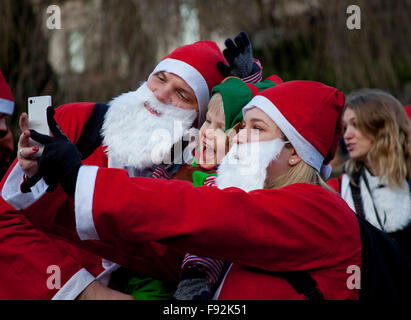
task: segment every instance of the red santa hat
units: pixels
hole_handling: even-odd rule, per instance
[[[14,99],[11,91],[0,69],[0,113],[9,114],[7,115],[12,115],[14,111]]]
[[[154,74],[163,71],[172,73],[182,78],[193,90],[196,96],[199,107],[199,119],[198,123],[200,127],[204,121],[210,96],[211,89],[222,81],[224,78],[217,69],[217,62],[222,62],[227,63],[221,51],[214,41],[199,41],[194,43],[177,48],[162,60],[156,67],[149,77]]]
[[[291,143],[300,157],[308,164],[318,171],[324,178],[328,178],[331,172],[331,167],[329,163],[334,157],[342,130],[342,125],[341,121],[345,100],[344,94],[336,89],[315,81],[289,81],[268,89],[262,92],[252,99],[243,109],[243,114],[252,107],[257,107],[263,111],[274,121]]]

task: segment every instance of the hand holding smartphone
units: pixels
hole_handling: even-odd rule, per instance
[[[47,115],[46,111],[49,106],[52,106],[51,96],[37,96],[33,97],[28,97],[28,111],[29,129],[33,129],[42,134],[51,135],[50,132],[47,121]],[[39,151],[33,157],[39,157],[42,153],[45,146],[31,139],[30,140],[30,146],[39,146]]]

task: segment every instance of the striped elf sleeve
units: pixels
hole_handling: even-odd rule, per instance
[[[255,73],[247,77],[240,79],[246,83],[257,83],[262,81],[262,65],[260,61],[258,59],[254,58],[253,59],[254,63],[258,66],[258,71]]]
[[[216,259],[209,258],[205,257],[201,257],[196,255],[187,253],[182,263],[181,270],[184,270],[191,267],[195,267],[198,268],[205,273],[208,281],[213,285],[217,283],[221,274],[223,266],[223,261]]]
[[[206,178],[204,184],[206,186],[217,187],[216,182],[216,176],[210,176]]]
[[[170,178],[169,174],[168,173],[163,167],[159,166],[154,170],[154,172],[152,174],[152,178],[159,179],[165,179],[169,180]]]

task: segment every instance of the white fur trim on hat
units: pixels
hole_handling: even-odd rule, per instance
[[[320,172],[321,177],[325,180],[326,180],[330,177],[332,170],[332,166],[330,164],[324,165],[324,163],[321,167]]]
[[[0,113],[9,114],[7,115],[12,115],[14,111],[14,103],[13,101],[1,98],[0,99]]]
[[[304,161],[315,169],[320,172],[323,164],[324,158],[321,153],[296,130],[288,121],[282,114],[278,109],[270,100],[263,96],[255,96],[243,109],[243,116],[245,115],[246,111],[253,107],[256,107],[265,112],[275,123],[289,140],[295,149],[297,153]]]
[[[205,120],[205,115],[207,110],[207,106],[209,101],[209,89],[207,83],[200,72],[189,64],[180,60],[175,59],[171,58],[166,58],[159,63],[150,75],[149,78],[154,74],[163,71],[169,72],[174,74],[182,78],[193,90],[196,96],[199,107],[199,128]]]

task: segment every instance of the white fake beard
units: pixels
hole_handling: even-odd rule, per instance
[[[247,192],[258,189],[263,189],[267,174],[267,169],[270,163],[278,158],[285,144],[283,140],[278,138],[270,141],[256,142],[233,145],[227,154],[223,159],[217,171],[216,185],[221,189],[231,187],[237,187]]]
[[[197,115],[196,110],[187,110],[171,105],[164,104],[156,98],[154,94],[147,86],[145,81],[136,91],[123,94],[111,101],[102,129],[102,133],[104,138],[103,142],[107,147],[108,157],[114,160],[117,165],[134,167],[138,169],[143,169],[151,167],[155,164],[159,164],[170,158],[171,147],[182,138],[186,130],[191,127]],[[143,105],[147,103],[149,107],[161,115],[155,115],[149,112]]]

